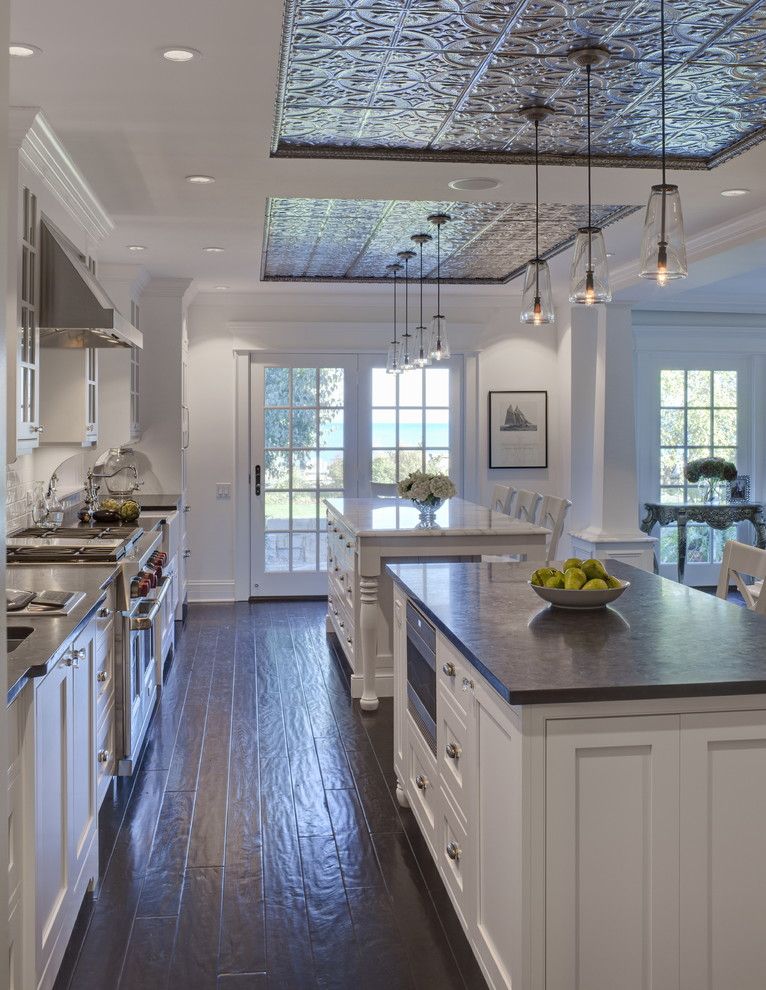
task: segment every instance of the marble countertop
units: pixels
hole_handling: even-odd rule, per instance
[[[8,654],[7,703],[10,704],[23,688],[29,678],[44,676],[48,671],[49,664],[58,654],[62,646],[84,627],[105,598],[104,590],[119,572],[119,565],[10,565],[7,569],[7,586],[31,591],[54,590],[85,591],[85,598],[66,616],[37,616],[8,614],[8,627],[32,627],[34,631],[12,652]]]
[[[547,529],[492,511],[488,508],[459,498],[453,498],[445,502],[437,512],[435,518],[436,526],[432,528],[419,528],[420,518],[418,510],[410,500],[390,498],[338,498],[324,500],[328,509],[342,519],[347,528],[356,536],[399,536],[409,534],[416,536],[523,536],[536,535],[542,537],[549,533]]]
[[[766,693],[766,619],[737,605],[616,561],[611,572],[632,585],[610,608],[586,613],[549,608],[526,583],[534,564],[417,563],[389,564],[393,578],[504,699],[514,705],[549,703]]]

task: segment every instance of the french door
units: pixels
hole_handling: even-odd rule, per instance
[[[326,530],[324,498],[356,493],[356,419],[357,383],[357,360],[355,355],[278,355],[272,360],[256,353],[251,359],[251,596],[256,597],[326,595]]]

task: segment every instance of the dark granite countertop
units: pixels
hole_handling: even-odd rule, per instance
[[[105,598],[104,590],[119,572],[119,566],[114,564],[101,565],[7,565],[7,586],[26,590],[64,590],[85,592],[85,597],[68,616],[54,617],[8,614],[8,627],[31,627],[35,630],[8,656],[7,704],[11,703],[23,688],[29,678],[44,676],[48,671],[49,665],[64,645],[84,627]]]
[[[632,586],[608,609],[580,613],[548,607],[527,584],[534,564],[404,563],[387,565],[392,577],[505,700],[514,705],[569,702],[766,693],[766,619],[737,605],[624,564],[613,563],[612,572]]]

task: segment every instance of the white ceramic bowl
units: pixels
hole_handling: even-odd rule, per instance
[[[555,607],[576,610],[592,610],[602,608],[613,602],[622,595],[624,591],[630,587],[630,582],[620,582],[619,588],[577,590],[543,587],[527,582],[537,595]]]

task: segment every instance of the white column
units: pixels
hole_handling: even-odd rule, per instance
[[[640,531],[636,445],[634,346],[630,306],[616,305],[578,309],[572,312],[571,408],[572,492],[573,505],[571,534],[573,553],[578,556],[612,557],[648,569],[652,569],[654,540]]]

